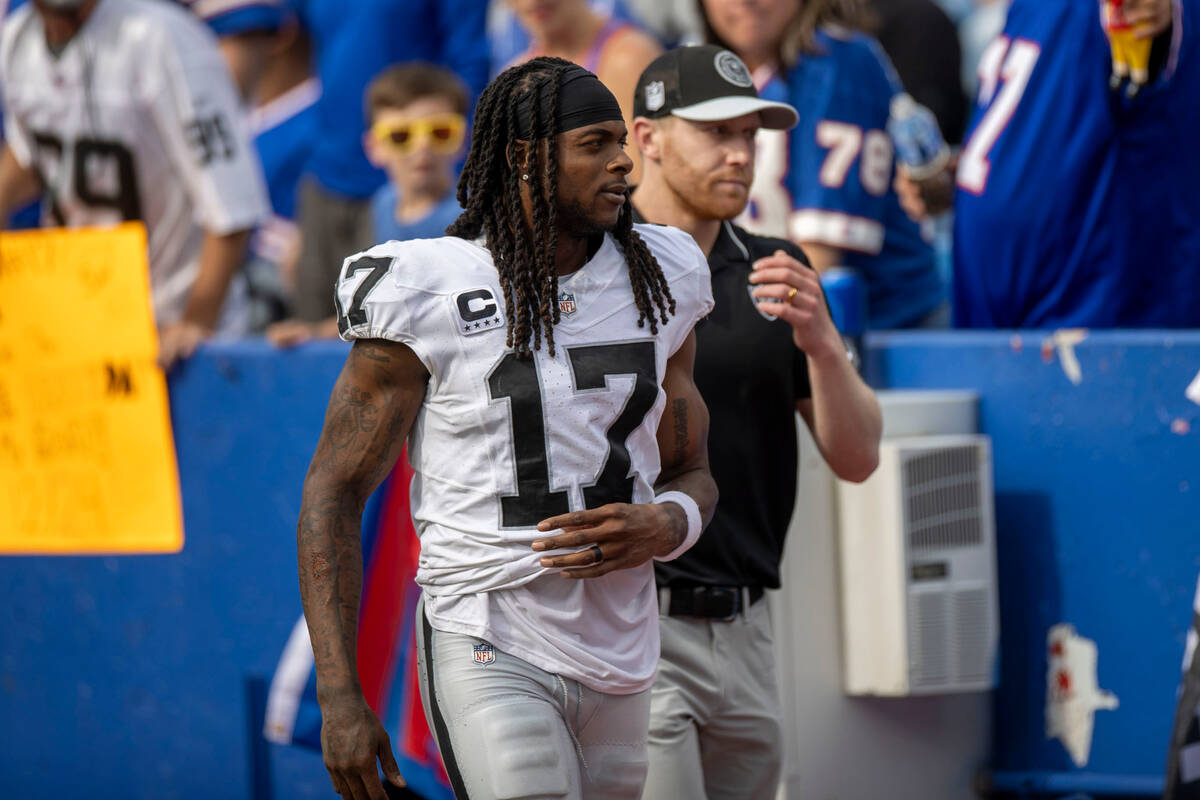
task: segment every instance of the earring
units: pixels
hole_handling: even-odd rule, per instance
[[[521,177],[522,180],[527,182],[529,181],[529,177],[528,173],[524,173]]]

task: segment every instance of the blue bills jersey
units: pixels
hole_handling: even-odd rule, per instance
[[[868,288],[868,326],[876,329],[908,326],[939,306],[947,295],[931,247],[919,227],[902,212],[893,188],[894,147],[886,129],[892,97],[901,90],[891,65],[877,42],[867,36],[824,30],[817,32],[818,54],[804,56],[785,74],[755,75],[762,98],[793,104],[801,114],[799,124],[790,132],[760,131],[755,175],[749,207],[738,223],[757,233],[804,242],[818,242],[844,251],[843,265],[860,271]]]
[[[1111,56],[1096,4],[1074,0],[1014,0],[1002,35],[992,42],[980,62],[978,95],[959,166],[955,232],[955,319],[958,326],[980,328],[1053,327],[1200,327],[1200,152],[1194,144],[1200,123],[1200,62],[1197,55],[1198,0],[1176,0],[1174,22],[1160,75],[1132,101],[1108,90]]]

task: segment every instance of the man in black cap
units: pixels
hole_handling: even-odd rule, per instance
[[[818,278],[801,250],[787,241],[751,235],[729,221],[744,210],[753,178],[756,133],[760,128],[789,129],[798,117],[792,106],[759,99],[746,66],[732,52],[711,45],[673,49],[647,67],[636,86],[633,139],[643,155],[644,175],[633,196],[635,219],[675,226],[691,233],[708,258],[716,307],[697,331],[695,378],[711,414],[708,450],[720,497],[712,523],[694,548],[670,563],[656,563],[662,654],[651,701],[650,768],[643,798],[706,797],[710,800],[776,797],[781,761],[779,708],[771,627],[763,590],[778,588],[782,545],[794,504],[797,463],[795,412],[801,413],[827,463],[840,478],[861,482],[877,466],[881,419],[877,400],[855,371],[829,314]]]

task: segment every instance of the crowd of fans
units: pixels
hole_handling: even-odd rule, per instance
[[[1200,164],[1177,137],[1196,123],[1196,104],[1177,102],[1196,82],[1190,0],[1127,0],[1141,32],[1155,42],[1151,85],[1133,100],[1110,90],[1105,69],[1075,55],[1108,46],[1098,8],[1086,3],[983,0],[420,0],[14,0],[6,12],[0,68],[7,145],[0,166],[0,214],[12,228],[39,223],[27,202],[41,195],[40,224],[101,224],[130,217],[129,209],[93,186],[96,175],[136,175],[135,186],[122,188],[150,230],[152,280],[169,362],[209,335],[262,333],[281,346],[338,334],[332,286],[344,258],[382,240],[438,236],[457,214],[456,173],[469,138],[472,103],[490,76],[536,55],[559,55],[591,69],[615,92],[631,127],[636,76],[666,46],[703,40],[730,48],[749,66],[762,96],[790,102],[801,111],[794,131],[760,131],[756,179],[744,226],[800,243],[817,268],[852,267],[866,283],[869,328],[947,327],[953,303],[959,326],[1200,326],[1200,283],[1190,277],[1200,257],[1195,191]],[[904,91],[934,112],[946,141],[966,148],[939,175],[917,182],[896,161],[888,127],[891,99]],[[185,76],[163,82],[156,100],[134,86],[129,100],[158,132],[123,138],[107,78],[136,72]],[[132,17],[160,27],[167,46],[138,48]],[[1033,27],[1052,34],[1061,53],[1014,44]],[[219,49],[229,76],[185,77]],[[44,108],[83,109],[83,123],[60,123]],[[72,150],[69,139],[118,142],[134,166],[109,145]],[[181,200],[152,200],[174,183]],[[128,63],[128,70],[96,68],[103,59]],[[222,109],[225,96],[241,98],[241,109]],[[25,90],[42,81],[48,100]],[[956,242],[948,221],[957,209]],[[212,303],[225,297],[224,316]]]

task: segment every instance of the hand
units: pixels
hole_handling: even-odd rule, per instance
[[[1153,38],[1164,32],[1171,25],[1173,18],[1173,0],[1128,0],[1125,6],[1125,15],[1127,20],[1133,27],[1138,38]]]
[[[901,207],[912,220],[919,223],[928,217],[949,210],[953,204],[958,157],[954,154],[941,171],[921,181],[914,180],[905,165],[898,163],[894,185]]]
[[[212,334],[208,328],[186,320],[181,320],[162,327],[159,332],[159,352],[157,361],[160,367],[165,370],[172,366],[176,361],[190,357],[198,345]]]
[[[817,273],[781,250],[777,250],[773,255],[757,260],[749,280],[756,286],[752,293],[758,310],[783,320],[792,326],[794,344],[808,356],[818,358],[824,355],[844,353],[844,345],[831,319]]]
[[[321,742],[323,757],[335,791],[346,800],[386,800],[386,795],[375,764],[380,764],[389,782],[398,787],[405,786],[392,752],[389,736],[375,714],[359,694],[334,701],[327,701],[321,704],[322,721]]]
[[[538,531],[546,532],[561,528],[563,533],[533,541],[532,548],[537,551],[565,548],[586,548],[570,554],[543,557],[540,562],[543,567],[565,568],[561,575],[567,578],[586,578],[597,577],[616,570],[636,567],[656,556],[666,555],[680,545],[686,536],[687,520],[685,512],[676,503],[634,504],[613,503],[597,508],[551,517],[538,524]],[[593,545],[598,546],[602,557],[598,560]]]

